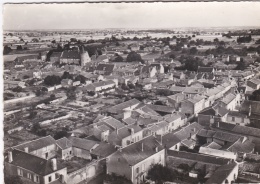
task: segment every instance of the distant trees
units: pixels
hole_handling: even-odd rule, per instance
[[[33,37],[32,42],[39,42],[39,39],[35,38],[34,39]]]
[[[77,39],[75,38],[70,38],[70,42],[77,42]]]
[[[156,184],[162,184],[167,181],[174,181],[176,175],[174,171],[170,168],[169,168],[166,166],[164,166],[160,164],[156,164],[152,166],[148,171],[147,178],[153,181],[155,181]]]
[[[23,50],[22,46],[20,45],[18,45],[16,49],[17,50]]]
[[[193,71],[197,71],[199,66],[204,66],[203,62],[198,58],[196,56],[195,58],[191,56],[187,56],[189,57],[181,57],[180,59],[183,65],[184,66],[179,67],[175,67],[175,69],[186,70]]]
[[[52,76],[47,76],[44,80],[44,84],[49,85],[47,86],[52,86],[57,85],[61,83],[61,78],[60,77],[55,75],[50,75]]]
[[[190,54],[194,55],[198,53],[198,51],[196,47],[193,47],[189,50]]]
[[[64,137],[69,137],[70,134],[65,130],[63,130],[56,132],[54,135],[54,139],[56,140],[60,139]]]
[[[4,55],[8,54],[13,50],[11,48],[6,45],[5,47],[4,45],[3,54]]]
[[[143,61],[140,54],[136,53],[135,51],[131,51],[128,55],[126,59],[127,63],[128,62],[138,61],[143,62]]]
[[[16,87],[11,90],[14,92],[22,92],[23,90],[23,88],[19,86]]]
[[[251,35],[246,36],[240,37],[240,35],[237,39],[237,43],[247,43],[251,42],[252,38],[251,39]]]

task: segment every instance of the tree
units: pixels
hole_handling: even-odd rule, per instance
[[[72,76],[69,72],[65,71],[61,77],[61,79],[73,79],[73,74]]]
[[[167,181],[172,181],[174,180],[176,175],[173,170],[167,167],[160,164],[156,164],[152,166],[148,171],[147,178],[153,181],[155,181],[156,184],[162,184]]]
[[[132,184],[132,182],[124,176],[119,176],[114,173],[110,174],[108,174],[106,175],[104,181],[105,179],[105,183],[112,184]]]
[[[177,57],[173,54],[171,54],[170,53],[169,58],[174,59]]]
[[[131,51],[128,55],[126,59],[127,63],[128,62],[138,61],[143,62],[142,58],[141,58],[140,54],[136,53],[135,51]]]
[[[68,88],[66,92],[67,99],[74,100],[76,100],[76,95],[75,91],[76,87],[74,86],[69,88]]]
[[[71,37],[70,42],[77,42],[77,39],[76,38],[72,38]]]
[[[85,77],[82,75],[78,75],[77,77],[76,75],[75,81],[80,81],[81,84],[85,84],[86,82],[86,77]]]
[[[11,90],[14,92],[22,92],[23,90],[23,88],[19,86],[16,87]]]
[[[198,51],[196,47],[192,47],[190,50],[190,54],[194,55],[197,54]]]
[[[32,42],[39,42],[39,39],[35,38],[34,39],[33,37]]]
[[[8,54],[13,50],[11,48],[6,45],[5,47],[4,45],[3,53],[4,55]]]
[[[64,137],[68,137],[70,135],[67,131],[63,130],[59,131],[54,134],[54,139],[56,140]]]
[[[56,40],[52,40],[51,44],[52,42],[53,44],[56,43]]]
[[[44,84],[49,85],[47,86],[52,86],[57,85],[61,83],[61,78],[58,76],[53,75],[51,76],[47,76],[44,80]]]
[[[123,57],[119,55],[114,59],[114,62],[123,62]]]
[[[7,184],[23,184],[23,182],[19,176],[5,176],[4,179],[4,183]]]
[[[16,50],[23,50],[22,46],[20,45],[18,45]]]

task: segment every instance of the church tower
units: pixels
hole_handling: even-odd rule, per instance
[[[81,53],[81,65],[83,68],[86,64],[87,63],[91,61],[91,57],[90,59],[88,52],[84,50],[84,46],[82,46]]]

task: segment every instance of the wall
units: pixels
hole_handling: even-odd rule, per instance
[[[86,150],[74,147],[73,147],[72,151],[73,151],[74,156],[90,160],[91,158],[90,152]]]
[[[152,165],[153,164],[162,164],[164,167],[165,163],[165,150],[162,150],[157,153],[140,162],[134,166],[132,168],[133,175],[132,176],[132,182],[135,184],[136,184],[144,179],[149,169]],[[137,174],[136,170],[138,168],[139,168],[139,172]],[[144,172],[143,176],[139,174],[142,172]]]
[[[48,153],[48,155],[47,159],[53,158],[56,154],[56,150],[57,148],[55,144],[51,144],[53,145],[50,145],[46,147],[44,147],[40,149],[36,150],[32,152],[30,152],[30,153],[38,156],[42,158],[46,159],[46,153]]]
[[[133,143],[138,141],[142,139],[143,139],[143,131],[139,131],[139,132],[133,134],[123,139],[122,140],[122,147],[125,147],[131,143],[129,142],[133,142]]]
[[[114,173],[121,176],[124,176],[130,180],[131,180],[132,176],[131,171],[132,170],[128,163],[127,163],[125,159],[123,159],[120,155],[120,153],[116,152],[108,157],[107,160],[106,165],[107,163],[107,174],[111,174]]]
[[[198,123],[203,126],[209,126],[210,124],[210,122],[211,116],[206,115],[198,114]]]
[[[62,178],[58,177],[60,178],[56,178],[57,174],[59,175],[63,175],[64,177],[65,184],[67,181],[67,168],[66,168],[59,170],[55,171],[52,173],[43,177],[44,184],[47,184],[52,182],[56,180],[60,180]],[[49,182],[49,177],[53,178],[52,179],[51,182]]]
[[[86,183],[92,179],[100,174],[105,172],[104,167],[105,169],[105,163],[106,163],[105,159],[101,160],[95,160],[90,163],[86,166],[85,167],[73,172],[68,174],[68,178],[67,183],[70,184],[76,184],[84,180]]]
[[[229,123],[236,124],[245,125],[250,123],[250,120],[248,118],[244,118],[235,116],[227,115],[227,122]],[[234,117],[234,121],[233,122],[232,117]]]

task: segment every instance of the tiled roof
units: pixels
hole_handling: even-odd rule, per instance
[[[121,112],[121,111],[134,105],[140,104],[141,102],[139,100],[135,99],[131,99],[131,100],[121,103],[112,107],[108,109],[109,112],[116,113]]]
[[[213,142],[208,143],[202,146],[205,147],[213,149],[220,149],[222,146],[213,141]]]
[[[217,132],[210,130],[202,129],[198,132],[197,136],[204,137],[209,137],[207,138],[213,137],[213,135]]]
[[[79,51],[71,50],[67,50],[63,51],[60,57],[62,59],[80,59],[80,52]]]
[[[65,149],[71,147],[72,145],[71,141],[70,141],[65,137],[62,138],[57,140],[56,141],[57,145],[62,149]]]
[[[158,151],[160,151],[164,149],[162,145],[159,144],[153,136],[150,136],[146,138],[129,146],[124,148],[120,151],[117,151],[115,155],[113,155],[118,157],[118,158],[122,157],[129,165],[133,166],[142,161],[155,154],[156,154],[156,146],[158,149]],[[143,146],[143,151],[142,148],[142,144]]]
[[[100,121],[96,124],[99,125],[103,124],[103,122],[107,125],[113,128],[114,129],[120,129],[124,127],[125,125],[118,120],[110,116],[106,117],[102,119],[100,119]]]
[[[133,125],[126,126],[120,129],[113,131],[108,137],[109,142],[116,143],[114,144],[121,145],[121,143],[122,139],[127,137],[131,135],[131,131],[132,129],[134,133],[136,133],[142,131],[142,128],[135,124],[131,124]]]
[[[109,143],[102,142],[90,153],[96,155],[103,157],[106,157],[110,155],[115,152],[116,152],[117,149],[116,149],[114,145],[109,144]]]
[[[11,164],[25,169],[33,172],[40,175],[45,176],[49,174],[54,172],[51,165],[51,159],[47,160],[31,154],[26,153],[22,151],[14,149],[12,152],[13,160]],[[59,170],[63,168],[65,168],[65,166],[60,164],[57,159],[57,170]]]
[[[24,149],[28,147],[28,152],[30,152],[40,149],[44,147],[46,147],[50,145],[56,144],[56,143],[55,139],[50,136],[46,136],[46,137],[41,138],[31,141],[12,147],[23,151],[24,151]]]
[[[255,101],[245,100],[241,105],[240,111],[247,113],[248,113],[250,109],[251,107],[251,113],[253,114],[260,115],[260,103],[259,101]]]
[[[74,137],[70,137],[69,139],[72,143],[72,147],[76,147],[82,149],[90,151],[94,146],[99,144],[98,142],[94,141],[81,138]]]
[[[210,67],[199,67],[198,70],[198,72],[209,72],[207,73],[213,72],[214,68]]]
[[[225,158],[212,156],[199,154],[195,153],[180,151],[167,150],[168,157],[175,157],[184,159],[191,160],[198,162],[211,163],[209,164],[221,165],[226,164],[231,160]]]
[[[96,69],[98,71],[105,71],[106,76],[107,75],[112,73],[114,69],[115,65],[113,64],[99,64]]]
[[[155,111],[160,112],[172,113],[176,110],[174,109],[176,108],[168,106],[160,105],[147,104],[148,107]]]
[[[242,137],[234,134],[233,134],[225,132],[219,131],[218,131],[214,134],[213,138],[229,142],[236,142],[237,140],[241,138]]]
[[[220,166],[214,173],[206,182],[205,184],[220,183],[225,183],[225,181],[229,174],[234,170],[237,165],[236,163],[230,163],[232,164],[228,164]]]
[[[230,93],[226,95],[226,97],[225,95],[221,101],[222,102],[227,105],[236,98],[236,95]]]
[[[231,145],[227,150],[232,151],[230,152],[239,153],[237,152],[244,153],[249,153],[253,152],[255,146],[250,140],[246,140],[245,142],[238,141]]]
[[[164,146],[168,149],[170,148],[178,143],[182,142],[181,141],[174,133],[169,133],[163,136],[162,137],[162,142]]]

